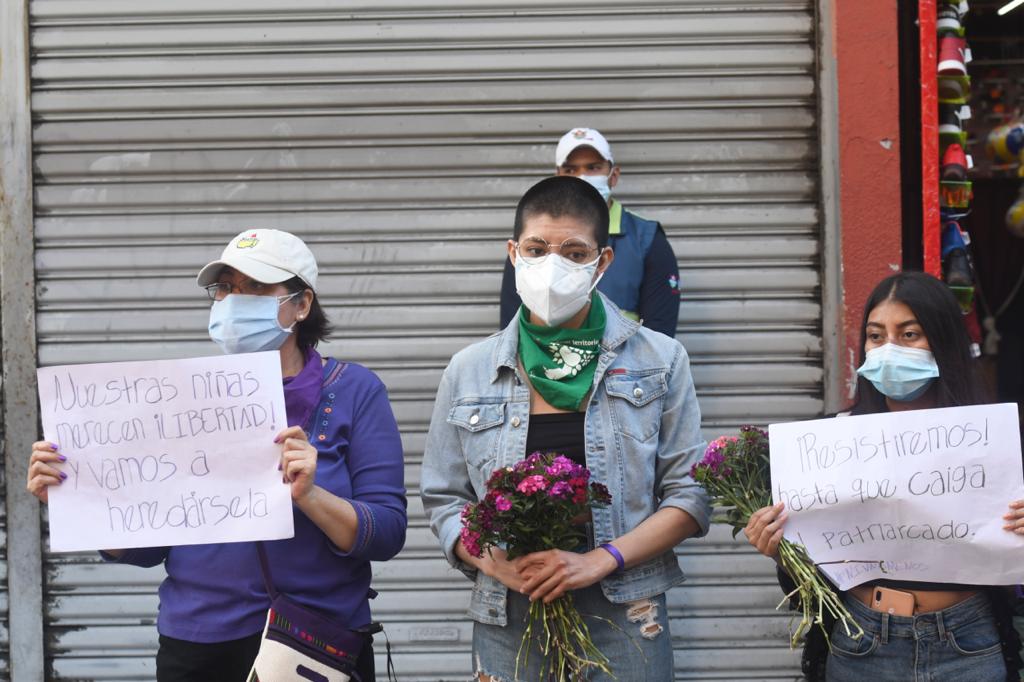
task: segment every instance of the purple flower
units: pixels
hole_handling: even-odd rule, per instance
[[[572,479],[578,479],[583,481],[584,486],[589,479],[591,474],[587,468],[577,464],[573,464],[571,471],[569,473],[569,477]]]
[[[557,481],[552,485],[548,491],[548,496],[555,498],[563,498],[571,496],[573,493],[573,487],[568,481]]]
[[[574,465],[571,460],[570,460],[564,456],[557,456],[546,469],[546,473],[551,476],[561,476],[565,474],[571,474],[573,471]]]
[[[511,509],[512,505],[511,501],[499,494],[495,496],[494,503],[496,509],[501,512],[507,511]]]
[[[523,479],[517,487],[518,491],[528,495],[536,492],[545,490],[547,487],[547,481],[542,475],[532,475]]]

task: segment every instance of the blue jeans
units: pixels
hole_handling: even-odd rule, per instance
[[[870,681],[913,682],[1005,682],[1006,674],[999,638],[987,596],[979,594],[944,610],[909,617],[895,616],[873,610],[848,595],[844,597],[845,604],[866,634],[856,641],[847,635],[841,623],[836,623],[831,636],[832,647],[827,665],[826,678],[828,682],[861,682]]]
[[[575,605],[582,616],[598,649],[608,658],[614,679],[601,672],[587,676],[589,680],[627,682],[666,682],[673,679],[673,655],[664,594],[624,604],[613,604],[603,595],[599,584],[572,592]],[[474,676],[482,673],[493,678],[495,682],[543,682],[540,675],[542,655],[536,643],[530,650],[527,668],[516,671],[516,661],[524,631],[530,604],[525,596],[510,591],[507,600],[507,627],[474,622],[473,639]]]

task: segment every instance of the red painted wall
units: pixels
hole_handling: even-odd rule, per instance
[[[863,303],[878,282],[901,267],[901,192],[899,146],[899,102],[898,21],[895,2],[891,0],[832,0],[834,15],[834,52],[838,93],[839,217],[842,269],[841,280],[843,307],[841,318],[843,327],[839,348],[842,364],[843,398],[850,399],[855,378]]]

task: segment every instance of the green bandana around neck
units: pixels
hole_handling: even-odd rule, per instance
[[[532,385],[550,405],[559,409],[577,411],[591,387],[596,369],[595,360],[600,356],[602,339],[606,323],[606,311],[600,297],[595,294],[591,299],[591,307],[580,329],[573,329],[535,325],[528,321],[529,312],[525,305],[521,306],[519,318],[519,356]]]

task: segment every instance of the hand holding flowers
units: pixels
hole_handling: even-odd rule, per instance
[[[600,670],[610,674],[609,661],[594,645],[585,622],[573,604],[571,590],[592,584],[609,573],[612,567],[594,551],[581,556],[574,551],[586,545],[588,539],[581,521],[587,518],[592,506],[605,506],[612,500],[606,486],[590,482],[590,471],[561,455],[535,453],[514,466],[496,470],[486,483],[486,493],[479,502],[467,504],[462,513],[461,546],[469,556],[482,559],[486,551],[491,558],[478,564],[504,584],[514,589],[520,578],[519,590],[530,594],[531,602],[527,625],[516,662],[526,663],[531,647],[538,647],[542,657],[541,679],[585,679],[591,670]],[[507,573],[511,565],[514,575]]]
[[[533,553],[515,560],[514,565],[518,574],[524,579],[520,591],[528,595],[531,601],[543,600],[544,604],[549,604],[567,592],[593,585],[609,575],[617,569],[617,561],[607,552],[599,548],[583,554],[558,550],[549,550]]]
[[[782,503],[773,506],[771,502],[770,461],[767,433],[751,426],[742,426],[738,437],[721,436],[710,443],[703,458],[691,471],[692,477],[706,489],[716,505],[725,508],[727,521],[733,528],[733,536],[744,530],[749,540],[761,553],[774,558],[798,586],[788,597],[798,595],[802,617],[792,635],[791,642],[794,646],[813,623],[823,627],[825,612],[835,617],[854,638],[864,633],[836,593],[819,572],[803,546],[790,542],[783,537],[783,525],[786,518]]]
[[[760,553],[779,562],[779,547],[783,538],[784,524],[788,517],[784,508],[784,503],[780,502],[774,505],[762,507],[752,514],[746,526],[743,530],[748,540]]]

